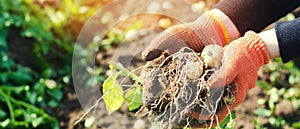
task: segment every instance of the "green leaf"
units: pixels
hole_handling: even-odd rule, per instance
[[[41,44],[41,49],[43,54],[48,54],[49,50],[49,44],[45,43]]]
[[[126,29],[126,33],[127,32],[130,30],[137,30],[141,28],[143,24],[142,21],[137,21],[135,22],[130,26]]]
[[[27,113],[22,109],[14,109],[13,113],[14,111],[14,117],[16,118],[24,115],[25,114]]]
[[[26,89],[24,87],[26,86],[19,86],[17,87],[8,87],[10,90],[11,91],[17,94],[19,94]]]
[[[280,117],[273,118],[275,117],[273,117],[269,119],[269,123],[274,127],[278,127],[277,128],[286,124],[286,122],[283,118],[279,116]]]
[[[28,101],[32,104],[36,104],[37,97],[37,93],[35,92],[26,92],[27,95],[25,96],[30,100]]]
[[[84,125],[85,128],[88,128],[92,127],[92,126],[95,122],[95,117],[89,117],[89,118],[85,120]]]
[[[228,114],[225,119],[221,122],[219,126],[222,128],[228,127],[227,128],[229,127],[227,126],[234,126],[234,122],[231,123],[231,120],[236,118],[236,114],[233,112],[230,113],[232,114]]]
[[[61,100],[63,96],[63,94],[61,90],[57,88],[53,88],[55,89],[51,89],[47,90],[47,93],[57,100]]]
[[[114,73],[105,80],[103,84],[103,99],[106,105],[106,108],[109,114],[110,114],[115,111],[119,109],[121,106],[124,100],[123,95],[123,90],[120,86],[116,80],[116,79],[120,73],[118,72],[119,73]]]
[[[276,82],[280,77],[280,72],[276,71],[274,73],[273,71],[270,75],[270,80],[272,84],[277,84],[277,82]]]
[[[28,112],[24,111],[24,122],[31,123],[33,119],[31,114]]]
[[[280,101],[279,100],[279,96],[278,93],[272,93],[274,94],[270,94],[270,96],[269,101],[276,102]]]
[[[3,59],[0,61],[0,68],[10,69],[12,67],[14,67],[12,66],[16,64],[15,63],[12,59],[7,56],[1,58]],[[9,74],[7,74],[7,79],[8,77],[9,76],[11,75]],[[5,60],[6,61],[3,60],[4,58]]]
[[[293,123],[292,126],[293,128],[300,129],[300,121]]]
[[[255,129],[268,129],[264,127],[258,122],[260,121],[256,118],[253,119],[253,120],[255,127]]]
[[[259,80],[256,82],[256,85],[261,86],[263,89],[268,91],[269,89],[270,91],[270,87],[265,81]]]
[[[1,122],[0,121],[0,125],[1,127],[5,127],[10,123],[10,119],[7,119],[5,120]]]
[[[288,13],[284,18],[286,21],[290,21],[295,19],[295,17],[292,13]]]
[[[55,120],[51,122],[51,125],[52,129],[59,129],[59,127],[60,129],[59,124],[57,120]]]
[[[28,72],[27,69],[21,66],[18,66],[18,68],[16,72],[12,72],[9,74],[8,75],[9,78],[13,80],[18,84],[22,84],[27,83],[33,80],[32,79],[32,78]]]
[[[7,43],[6,39],[8,34],[8,29],[7,28],[4,28],[0,29],[0,34],[1,32],[0,39],[0,47],[2,47],[6,49],[7,49]]]
[[[102,84],[105,80],[105,77],[100,75],[101,76],[97,76],[96,78],[98,82],[102,82]]]
[[[255,114],[259,116],[268,117],[272,116],[271,115],[271,111],[264,108],[259,108],[255,110],[254,113]]]
[[[298,84],[299,80],[300,82],[300,77],[297,75],[290,75],[288,79],[289,84],[291,85]]]
[[[92,87],[96,86],[97,82],[97,78],[91,77],[93,78],[89,78],[86,82],[86,86],[88,87]]]
[[[294,67],[294,63],[295,62],[291,61],[284,64],[284,66],[288,69],[290,69]]]
[[[70,77],[68,76],[64,76],[66,77],[63,77],[62,81],[66,84],[69,84],[70,82]]]
[[[236,124],[236,122],[232,120],[231,119],[225,128],[226,129],[234,129],[234,128]]]
[[[0,119],[2,119],[6,117],[7,115],[6,111],[5,111],[1,109],[0,110]]]
[[[256,103],[261,105],[266,103],[266,100],[261,98],[257,100]]]
[[[129,111],[135,110],[135,109],[139,108],[142,104],[142,88],[138,87],[136,87],[134,88],[129,90],[125,96],[125,98],[128,103],[128,107]]]
[[[49,101],[48,104],[50,107],[58,107],[60,103],[53,99]]]
[[[2,83],[7,82],[8,78],[7,74],[1,74],[0,72],[0,82]]]
[[[300,100],[298,99],[293,99],[292,102],[293,107],[296,109],[300,110]]]
[[[10,7],[9,2],[2,0],[0,2],[1,3],[0,5],[1,9],[0,7],[1,10],[6,12]]]
[[[31,124],[33,124],[31,125],[35,128],[43,122],[43,117],[39,117],[35,119],[34,119]]]

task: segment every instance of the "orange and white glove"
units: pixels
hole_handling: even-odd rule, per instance
[[[149,61],[159,57],[164,50],[168,50],[170,55],[176,52],[181,49],[180,48],[188,46],[197,52],[201,52],[204,47],[209,44],[217,44],[221,46],[224,46],[232,40],[236,39],[240,36],[239,32],[231,20],[221,11],[217,9],[213,9],[206,12],[193,22],[185,24],[181,24],[173,26],[169,28],[160,34],[154,39],[152,41],[148,47],[143,51],[142,56],[144,60]]]
[[[208,81],[210,86],[210,90],[219,91],[224,90],[224,86],[234,82],[237,86],[230,88],[234,92],[235,100],[232,105],[223,106],[220,110],[217,111],[216,115],[212,116],[205,116],[196,112],[192,112],[191,116],[197,119],[209,118],[207,119],[211,121],[213,116],[213,121],[212,125],[215,126],[219,123],[228,115],[230,109],[230,112],[241,103],[243,102],[245,98],[248,91],[256,85],[256,81],[258,77],[257,72],[260,66],[268,63],[270,59],[270,55],[265,43],[256,33],[252,31],[248,31],[244,36],[230,43],[225,49],[223,59],[223,64],[220,69],[215,72]]]

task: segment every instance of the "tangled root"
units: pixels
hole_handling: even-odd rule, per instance
[[[166,128],[189,127],[202,126],[207,120],[200,121],[189,116],[190,111],[204,113],[210,116],[215,114],[221,108],[219,107],[233,104],[235,99],[231,90],[222,90],[221,92],[213,93],[206,82],[216,69],[204,63],[203,58],[200,57],[200,53],[196,53],[189,48],[185,47],[176,53],[169,56],[167,52],[165,52],[158,58],[146,64],[141,74],[141,78],[143,81],[143,103],[149,109],[148,117],[154,122],[162,122]],[[225,89],[231,88],[235,84],[225,85]]]

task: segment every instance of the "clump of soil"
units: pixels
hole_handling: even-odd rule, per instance
[[[205,120],[201,121],[191,117],[189,114],[193,111],[194,112],[205,113],[209,116],[216,114],[217,110],[222,106],[233,104],[234,100],[233,92],[229,89],[235,85],[233,83],[227,86],[225,86],[227,90],[222,90],[222,92],[216,92],[220,95],[214,95],[217,93],[209,91],[211,90],[207,83],[209,78],[219,66],[215,67],[207,64],[201,53],[196,53],[189,48],[185,47],[176,53],[171,55],[166,51],[159,57],[154,60],[147,63],[144,68],[141,74],[141,78],[143,81],[143,102],[149,111],[148,116],[154,122],[161,122],[166,128],[187,127],[191,127],[200,126],[208,122]],[[208,56],[214,56],[211,52]]]

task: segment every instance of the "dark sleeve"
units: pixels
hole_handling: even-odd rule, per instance
[[[287,62],[292,59],[298,57],[300,57],[300,18],[298,18],[296,19],[291,21],[285,22],[279,22],[275,24],[275,29],[277,38],[279,45],[280,54],[283,61],[283,62]]]
[[[247,30],[252,30],[256,32],[259,32],[266,27],[272,23],[273,23],[293,10],[297,8],[300,4],[300,0],[223,0],[218,4],[214,7],[221,10],[231,19],[238,29],[243,36]]]

